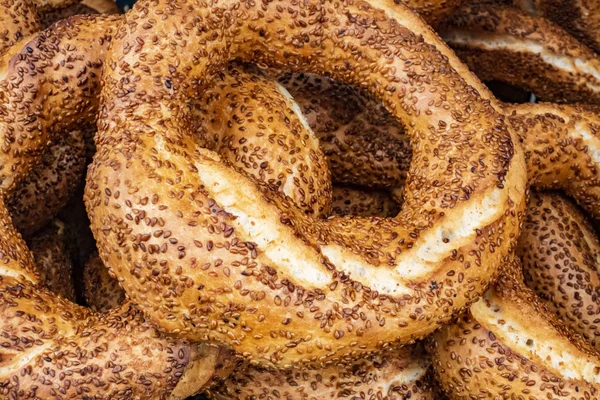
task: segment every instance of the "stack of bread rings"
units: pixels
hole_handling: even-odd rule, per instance
[[[219,400],[236,399],[600,399],[600,241],[596,234],[600,213],[600,10],[594,2],[478,0],[283,0],[261,1],[139,0],[126,14],[119,14],[111,0],[9,0],[0,4],[0,399],[186,399],[199,394]],[[485,83],[501,81],[549,102],[520,104],[500,101]]]

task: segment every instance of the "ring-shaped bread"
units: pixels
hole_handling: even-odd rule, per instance
[[[40,163],[43,153],[58,135],[78,129],[83,121],[92,122],[97,101],[89,101],[97,96],[97,82],[102,64],[98,57],[106,48],[117,18],[85,17],[59,23],[50,32],[25,32],[37,18],[34,5],[25,1],[22,8],[11,8],[14,2],[0,3],[0,20],[8,17],[15,25],[6,25],[13,34],[0,52],[0,135],[2,139],[1,168],[14,184],[11,188],[3,187],[0,203],[0,223],[2,232],[0,242],[0,398],[39,398],[48,399],[93,397],[116,399],[136,398],[143,399],[181,399],[197,392],[211,377],[226,356],[215,346],[193,344],[164,335],[157,330],[138,309],[127,303],[105,315],[98,315],[59,296],[48,289],[48,275],[38,269],[27,246],[12,224],[6,202],[30,175],[11,169],[8,159],[14,156],[28,158],[27,169]],[[44,75],[44,69],[54,71],[54,77]],[[42,146],[28,148],[30,140]],[[32,132],[41,129],[46,133],[39,136]],[[61,123],[61,115],[65,116],[68,124]]]
[[[362,92],[323,76],[307,74],[285,73],[279,76],[280,82],[288,89],[300,106],[310,125],[318,136],[329,163],[334,180],[390,190],[396,200],[401,201],[407,171],[410,164],[410,143],[402,127],[381,108],[381,104]],[[528,185],[537,190],[563,190],[597,220],[600,216],[600,107],[592,105],[574,105],[543,103],[509,104],[504,102],[501,106],[509,124],[518,136],[525,152]],[[492,99],[485,86],[481,83],[477,90]]]
[[[514,7],[488,3],[463,6],[454,11],[439,28],[440,35],[456,52],[459,57],[483,80],[499,80],[532,92],[541,100],[564,103],[577,103],[600,104],[600,62],[596,53],[558,26],[544,18],[532,16]]]
[[[380,3],[324,1],[255,3],[228,1],[210,5],[193,1],[140,1],[130,11],[112,43],[103,77],[102,104],[99,123],[98,150],[88,176],[86,202],[101,257],[119,278],[129,297],[166,331],[193,340],[219,340],[255,362],[283,366],[298,362],[322,362],[328,359],[371,352],[396,343],[406,343],[427,335],[477,298],[505,262],[517,238],[525,194],[524,158],[516,137],[511,135],[501,113],[473,87],[480,85],[427,26],[401,4],[391,9]],[[414,151],[401,213],[395,218],[333,218],[322,220],[292,205],[275,187],[251,179],[243,169],[232,168],[207,140],[207,148],[199,148],[194,140],[192,103],[233,57],[273,66],[331,73],[337,79],[360,86],[377,96],[389,111],[407,125]],[[246,137],[260,140],[260,122],[249,113],[232,115],[228,123],[247,124]],[[286,157],[291,162],[296,151],[289,150]]]
[[[508,265],[493,287],[488,290],[455,324],[444,327],[433,335],[428,344],[428,350],[432,356],[434,369],[439,382],[450,398],[458,400],[469,400],[474,398],[507,399],[522,397],[532,399],[598,399],[600,395],[600,354],[581,337],[570,330],[547,309],[534,292],[525,285],[520,262],[516,260]]]
[[[600,53],[600,4],[594,0],[512,0],[513,4],[521,8],[525,11],[536,16],[542,16],[561,26],[584,43],[596,51]]]
[[[572,203],[558,194],[532,193],[522,233],[519,239],[519,245],[516,253],[522,261],[525,282],[538,296],[550,311],[554,313],[562,323],[583,336],[596,350],[600,350],[600,268],[600,244],[596,233],[582,212]]]

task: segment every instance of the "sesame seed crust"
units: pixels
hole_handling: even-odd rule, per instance
[[[600,273],[599,268],[600,244],[596,234],[583,213],[572,203],[559,194],[544,194],[532,193],[522,233],[519,239],[517,254],[522,260],[526,284],[539,296],[549,310],[555,313],[562,323],[579,333],[596,349],[600,350],[600,333],[598,327],[600,320]]]
[[[515,5],[534,15],[542,16],[561,26],[582,42],[596,51],[600,53],[600,5],[597,1],[593,0],[512,0]]]
[[[129,297],[165,330],[192,340],[212,339],[226,343],[257,363],[284,366],[300,362],[321,364],[329,359],[367,354],[395,342],[410,342],[426,335],[477,298],[493,277],[516,240],[525,196],[522,153],[508,130],[501,114],[473,88],[478,83],[425,24],[402,6],[356,2],[222,2],[210,5],[200,2],[141,2],[137,3],[114,38],[104,71],[97,155],[88,174],[86,202],[101,257],[119,279]],[[217,153],[195,146],[190,113],[175,104],[194,100],[234,56],[284,70],[305,68],[363,88],[381,100],[390,113],[406,123],[414,147],[403,209],[397,218],[331,218],[325,221],[304,213],[276,189],[233,168]],[[417,250],[426,244],[437,250],[432,261],[425,261]],[[467,237],[435,236],[464,228]],[[365,271],[394,279],[364,279]],[[414,149],[430,148],[434,157]],[[462,216],[463,222],[454,221],[451,215]]]
[[[456,52],[459,57],[483,80],[499,80],[531,91],[542,100],[563,103],[581,103],[600,104],[600,63],[595,52],[580,42],[560,27],[541,17],[532,16],[516,8],[494,4],[479,4],[460,7],[445,20],[439,30],[441,36]]]
[[[53,292],[72,302],[76,302],[75,289],[73,283],[73,267],[68,249],[66,228],[63,222],[58,219],[55,219],[50,222],[40,231],[35,234],[28,242],[28,246],[32,253],[37,269],[40,273],[45,286]]]
[[[43,153],[41,163],[35,166],[29,175],[20,183],[7,202],[14,226],[24,237],[28,238],[45,225],[62,209],[73,194],[76,188],[82,181],[84,175],[85,163],[84,145],[82,132],[76,131],[60,137],[56,144],[49,146]]]
[[[22,168],[28,170],[40,163],[49,143],[95,119],[98,83],[102,61],[99,56],[107,46],[114,17],[78,17],[55,24],[53,29],[25,38],[6,51],[0,60],[0,96],[3,100],[0,109],[1,163],[5,184],[0,201],[0,354],[0,398],[16,399],[183,399],[201,390],[226,360],[221,349],[211,345],[198,345],[164,335],[137,309],[126,303],[103,315],[98,315],[63,298],[46,288],[48,270],[40,271],[21,236],[14,228],[5,202],[29,175],[17,172]],[[44,74],[48,70],[54,71],[52,78]],[[44,3],[47,8],[60,2]]]
[[[334,183],[384,189],[399,189],[404,186],[412,154],[409,140],[402,127],[379,102],[373,99],[364,91],[319,75],[309,74],[279,73],[275,71],[270,71],[290,93],[298,104],[313,131],[319,139],[320,145],[327,159]]]
[[[324,368],[300,368],[289,370],[272,370],[250,366],[242,361],[234,368],[234,372],[221,383],[207,391],[206,395],[210,398],[218,400],[236,399],[240,400],[261,399],[269,400],[282,399],[327,399],[344,398],[374,400],[399,400],[403,399],[420,400],[434,400],[436,393],[429,368],[430,363],[420,344],[402,348],[388,349],[383,353],[373,354],[361,359],[330,365]]]
[[[600,369],[599,354],[579,336],[570,331],[544,306],[535,293],[524,285],[520,262],[515,262],[508,266],[495,285],[467,313],[460,317],[456,324],[445,327],[433,335],[428,344],[428,350],[432,356],[435,373],[444,391],[453,399],[497,399],[521,398],[526,399],[600,399],[598,373]]]
[[[385,191],[377,191],[360,188],[334,185],[332,201],[330,208],[330,215],[335,216],[342,216],[346,215],[363,216],[367,217],[371,216],[388,217],[393,217],[397,215],[400,209],[400,205],[390,193]]]
[[[88,307],[97,312],[105,313],[121,305],[126,299],[125,293],[119,285],[118,280],[114,277],[110,275],[109,271],[104,265],[97,253],[93,253],[90,258],[86,263],[84,267],[84,296]]]
[[[84,1],[75,3],[69,6],[50,10],[41,14],[40,17],[40,22],[43,29],[46,29],[56,22],[75,15],[108,14],[118,14],[119,10],[114,0],[85,0]]]
[[[598,118],[600,107],[591,105],[564,105],[545,103],[531,103],[505,107],[509,123],[519,137],[525,151],[528,180],[535,190],[562,190],[572,198],[594,218],[600,218],[600,122]]]
[[[394,199],[402,201],[403,186],[410,157],[410,145],[407,134],[401,134],[397,123],[389,118],[369,117],[374,124],[363,123],[364,115],[354,111],[354,104],[367,104],[372,115],[378,115],[381,105],[364,94],[331,79],[307,74],[295,75],[287,73],[282,75],[281,80],[298,101],[320,141],[329,162],[334,180],[369,186],[368,181],[374,186],[391,190]],[[509,125],[516,134],[525,151],[526,166],[529,186],[537,190],[562,190],[594,217],[600,219],[600,134],[599,107],[594,105],[571,105],[544,103],[509,104],[505,102],[502,107]],[[346,136],[343,126],[361,126]],[[347,111],[339,111],[344,101],[349,104]],[[362,168],[353,168],[353,160]],[[301,82],[307,82],[303,88]]]
[[[256,398],[275,399],[279,398],[294,399],[301,398],[316,399],[344,397],[387,400],[404,399],[440,399],[437,386],[432,378],[429,360],[420,343],[402,348],[392,348],[358,359],[350,359],[328,364],[323,367],[305,367],[282,370],[257,367],[240,357],[229,365],[228,375],[221,374],[223,378],[205,392],[210,399],[252,399]],[[86,265],[85,276],[85,294],[88,305],[93,309],[104,312],[119,305],[125,295],[115,278],[111,277],[97,254],[94,254]],[[352,199],[359,193],[361,201],[366,201],[369,206],[385,199],[393,203],[388,193],[346,188],[338,190],[344,198]],[[361,215],[354,212],[366,213],[370,215],[386,215],[388,208],[358,208],[350,206],[344,215]],[[334,186],[334,204],[338,201],[335,195],[336,187]]]

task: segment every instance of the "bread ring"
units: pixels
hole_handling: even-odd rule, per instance
[[[515,8],[494,4],[481,4],[462,7],[445,20],[440,30],[441,37],[456,51],[458,56],[483,80],[499,80],[529,90],[542,100],[565,103],[578,102],[600,104],[600,61],[595,53],[559,27],[543,18],[530,16]]]
[[[435,389],[432,385],[429,360],[424,353],[420,344],[386,351],[384,355],[374,354],[358,360],[330,366],[324,369],[295,369],[287,371],[272,371],[264,369],[249,367],[242,362],[235,368],[235,372],[228,377],[220,384],[208,390],[206,394],[210,398],[218,400],[239,399],[239,400],[262,399],[331,399],[344,397],[355,399],[409,399],[414,400],[437,399]]]
[[[198,392],[209,380],[223,356],[221,349],[206,345],[192,345],[185,341],[171,338],[159,333],[139,311],[126,304],[101,317],[52,293],[46,287],[25,244],[12,225],[4,198],[12,195],[12,190],[3,190],[0,202],[0,256],[2,260],[0,294],[0,398],[79,398],[90,395],[100,398],[179,399]],[[44,145],[50,141],[48,136],[30,135],[32,127],[49,126],[53,132],[68,132],[81,125],[80,117],[92,119],[93,115],[85,114],[95,108],[97,82],[87,82],[76,66],[82,67],[89,76],[100,76],[101,61],[97,57],[106,46],[116,19],[83,17],[76,20],[56,24],[52,32],[41,33],[5,52],[1,59],[0,76],[0,133],[3,145],[2,170],[9,174],[14,187],[22,182],[26,175],[13,175],[12,167],[20,163],[4,162],[14,155],[19,160],[28,159],[27,168],[40,160],[40,147],[28,148],[29,141]],[[59,74],[56,80],[48,80],[39,69],[20,68],[18,60],[28,65],[34,62]],[[63,90],[44,92],[48,86],[68,88],[68,81],[82,93]],[[64,115],[73,122],[69,130],[58,120],[51,118],[57,114]],[[87,45],[85,58],[73,51],[59,51]],[[66,107],[58,107],[55,101],[58,93],[70,100],[60,103]],[[53,63],[52,57],[38,58],[40,54],[53,55],[59,64]],[[36,84],[35,80],[41,78],[46,86]],[[3,2],[0,6],[0,15],[5,11]],[[39,109],[35,105],[35,101],[44,103]],[[64,62],[64,69],[54,67]],[[12,129],[17,125],[25,130]],[[21,148],[6,149],[15,145]]]
[[[66,236],[65,227],[62,221],[55,219],[49,223],[29,241],[28,245],[32,253],[36,265],[41,274],[41,278],[46,286],[53,292],[71,301],[76,301],[75,290],[73,283],[73,267],[66,244]]]
[[[460,318],[457,324],[444,327],[434,335],[428,347],[433,359],[434,370],[443,388],[452,399],[494,398],[567,399],[598,399],[600,395],[600,354],[592,348],[580,337],[571,333],[544,307],[535,294],[522,283],[523,278],[519,263],[515,262],[488,292],[477,302],[472,305],[470,311]]]
[[[429,370],[430,363],[423,351],[421,345],[415,345],[371,355],[367,357],[318,369],[313,368],[295,369],[284,371],[256,368],[239,359],[237,365],[231,365],[232,373],[217,385],[207,391],[208,397],[218,399],[284,398],[289,399],[300,398],[317,399],[343,397],[361,398],[366,395],[372,398],[382,398],[439,399],[435,391]],[[99,311],[106,311],[117,306],[124,298],[124,293],[117,280],[111,277],[96,253],[90,259],[86,265],[85,274],[85,296],[89,306]],[[373,192],[361,192],[356,189],[338,189],[334,188],[334,205],[337,201],[336,192],[346,195],[350,193],[361,193],[362,197],[372,201],[377,201],[384,196],[378,193],[373,196]],[[371,208],[368,212],[372,215],[382,215],[383,211],[377,214],[377,210]]]
[[[548,309],[556,314],[560,321],[582,335],[596,350],[600,349],[600,332],[599,328],[600,318],[600,276],[598,268],[600,253],[600,244],[594,231],[580,210],[567,200],[557,194],[542,194],[534,193],[531,197],[523,231],[519,239],[518,255],[523,263],[525,282],[542,300]]]
[[[379,11],[365,2],[288,4],[223,2],[209,9],[204,3],[150,2],[141,1],[125,17],[123,34],[113,40],[104,73],[98,151],[88,175],[86,202],[101,257],[119,278],[129,297],[167,331],[195,340],[213,339],[225,342],[256,362],[283,366],[302,361],[315,362],[374,351],[394,342],[408,342],[428,334],[478,296],[512,248],[525,195],[522,153],[504,124],[502,116],[472,88],[477,82],[422,22],[401,5]],[[306,215],[274,190],[228,167],[214,152],[194,146],[190,114],[169,100],[193,101],[201,82],[211,82],[225,61],[235,56],[285,68],[294,64],[369,88],[410,127],[409,134],[416,141],[403,209],[397,219],[335,218],[325,221]],[[433,158],[420,155],[420,146],[435,148]],[[341,59],[349,59],[343,73],[332,66]],[[335,23],[324,23],[317,15],[325,11]],[[160,58],[150,57],[149,48],[162,48]],[[225,35],[205,49],[209,37]],[[290,260],[305,260],[299,271]],[[174,25],[188,27],[179,32],[166,29]],[[316,48],[327,46],[327,59]],[[399,275],[395,268],[411,264]],[[447,180],[447,174],[457,174],[457,180]],[[150,254],[153,267],[144,267]],[[282,19],[295,25],[274,23]],[[199,34],[192,41],[182,38]],[[386,43],[385,53],[377,43]],[[150,177],[153,185],[141,178]]]
[[[281,73],[277,71],[270,71],[290,93],[299,106],[312,129],[319,139],[320,145],[328,161],[333,181],[340,184],[359,185],[365,187],[369,187],[401,190],[404,186],[412,154],[410,143],[404,129],[385,109],[380,102],[372,99],[363,91],[323,76],[308,74]]]
[[[403,134],[399,125],[389,118],[369,117],[372,123],[365,123],[365,112],[351,112],[366,103],[372,114],[377,115],[381,106],[361,92],[327,78],[306,74],[285,73],[280,79],[298,102],[320,140],[331,167],[334,180],[363,183],[368,181],[377,182],[374,186],[386,188],[399,188],[393,198],[401,200],[410,148],[407,135]],[[600,144],[598,132],[600,110],[598,106],[539,104],[502,104],[508,122],[518,135],[525,151],[529,185],[539,190],[563,190],[596,218],[600,217],[600,193],[598,185],[600,181]],[[345,99],[350,104],[348,112],[339,112]],[[360,126],[347,136],[344,131],[346,126]],[[355,158],[361,167],[357,172],[352,163]],[[388,151],[387,144],[394,151]]]
[[[533,15],[542,16],[561,26],[568,31],[582,42],[589,46],[597,52],[600,52],[600,4],[593,0],[578,0],[574,1],[560,0],[513,0],[513,3]]]

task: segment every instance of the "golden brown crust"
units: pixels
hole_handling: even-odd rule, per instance
[[[434,370],[443,388],[452,399],[495,398],[517,398],[522,395],[526,398],[579,399],[597,399],[600,394],[600,381],[598,377],[600,355],[586,344],[582,338],[567,331],[555,317],[541,304],[536,295],[519,281],[522,277],[518,265],[509,269],[506,275],[501,276],[495,288],[488,291],[456,324],[445,327],[435,334],[428,347],[433,359]]]
[[[73,267],[68,248],[65,227],[62,221],[55,219],[49,223],[28,242],[28,246],[32,253],[37,269],[41,273],[41,278],[45,286],[53,292],[60,295],[64,298],[74,302],[76,301],[74,284],[73,283]]]
[[[542,16],[554,22],[562,27],[581,41],[596,51],[600,53],[600,4],[594,0],[513,0],[513,3],[532,15]]]
[[[87,306],[93,310],[98,312],[105,313],[121,305],[126,298],[125,293],[118,283],[118,280],[109,274],[109,270],[104,265],[97,253],[93,253],[85,265],[84,270],[84,294]]]
[[[498,80],[529,90],[542,100],[566,103],[578,102],[600,104],[600,61],[595,53],[559,27],[543,18],[531,16],[515,8],[494,4],[480,4],[461,7],[448,18],[440,29],[441,36],[456,52],[459,57],[483,80]]]
[[[212,150],[219,154],[232,166],[277,189],[294,201],[295,205],[307,213],[319,216],[327,213],[331,197],[331,177],[317,139],[306,125],[306,120],[287,91],[263,74],[258,68],[248,65],[231,64],[215,77],[209,89],[195,102],[191,102],[196,108],[191,112],[199,118],[190,124],[195,136],[195,145]]]
[[[83,178],[85,165],[83,138],[81,132],[73,132],[59,138],[58,142],[47,149],[43,154],[41,164],[37,165],[13,193],[8,202],[9,209],[13,223],[19,232],[25,237],[29,237],[42,227],[63,208]]]
[[[328,157],[334,180],[364,184],[370,180],[376,186],[393,188],[403,184],[406,174],[407,162],[410,158],[410,147],[407,136],[399,133],[399,126],[389,118],[380,120],[381,124],[363,124],[364,115],[353,111],[360,108],[354,104],[371,104],[366,108],[376,115],[380,106],[360,92],[340,83],[332,83],[330,79],[306,75],[283,74],[282,81],[302,107],[320,140],[325,153]],[[600,119],[598,106],[539,104],[505,104],[503,108],[509,123],[518,135],[525,152],[529,185],[538,190],[563,190],[596,218],[600,217]],[[351,142],[341,144],[338,126],[352,126],[356,118],[363,129],[356,130]],[[341,111],[344,102],[349,103],[348,111]],[[354,168],[352,162],[356,157],[360,168]],[[393,196],[401,199],[401,190]]]
[[[37,14],[35,5],[32,1],[26,0],[2,0],[0,16],[0,56],[2,56],[18,42],[27,36],[40,30],[40,22]],[[0,74],[2,71],[2,67],[0,67]]]
[[[141,2],[126,17],[126,30],[113,40],[104,75],[98,152],[88,175],[86,202],[101,257],[119,278],[129,297],[166,330],[195,340],[214,339],[227,343],[256,362],[286,365],[302,361],[319,363],[327,359],[371,352],[391,342],[408,342],[426,335],[478,297],[514,246],[525,195],[524,161],[498,110],[480,96],[480,83],[469,74],[429,28],[400,5],[391,9],[377,3],[284,3],[243,3],[229,0],[210,7],[200,2]],[[196,147],[191,137],[190,113],[172,101],[189,102],[222,67],[224,62],[235,56],[277,67],[303,67],[358,85],[370,91],[411,128],[407,131],[418,145],[413,155],[403,209],[397,219],[363,218],[333,218],[323,221],[306,215],[276,190],[228,167],[214,152]],[[174,40],[167,26],[186,26],[185,38]],[[352,60],[343,71],[332,67],[341,59]],[[160,60],[149,56],[156,48],[162,48]],[[204,46],[215,32],[223,37]],[[326,24],[319,16],[322,11],[330,15]]]
[[[558,194],[544,194],[532,193],[522,234],[519,239],[517,254],[522,260],[526,284],[540,297],[550,311],[554,312],[563,323],[582,335],[596,350],[600,349],[600,271],[598,267],[600,260],[600,244],[596,235],[583,214],[576,206]]]
[[[308,399],[313,400],[342,398],[399,400],[403,399],[420,400],[439,400],[434,394],[429,367],[430,363],[419,344],[403,348],[387,349],[383,353],[370,355],[357,361],[345,362],[340,365],[334,364],[321,369],[301,368],[283,371],[265,369],[247,365],[240,361],[233,373],[217,386],[207,391],[208,397],[219,400],[236,399],[242,400],[261,399]]]
[[[600,110],[597,106],[565,105],[538,103],[506,107],[506,114],[510,124],[519,136],[525,150],[528,179],[531,185],[538,190],[562,189],[595,218],[600,218],[600,118]]]
[[[373,100],[363,91],[326,77],[312,74],[277,73],[272,70],[271,75],[278,76],[279,81],[291,94],[300,107],[310,126],[319,139],[320,145],[327,158],[334,182],[338,183],[380,188],[399,188],[404,186],[412,154],[409,140],[402,127],[383,107],[381,102]]]

